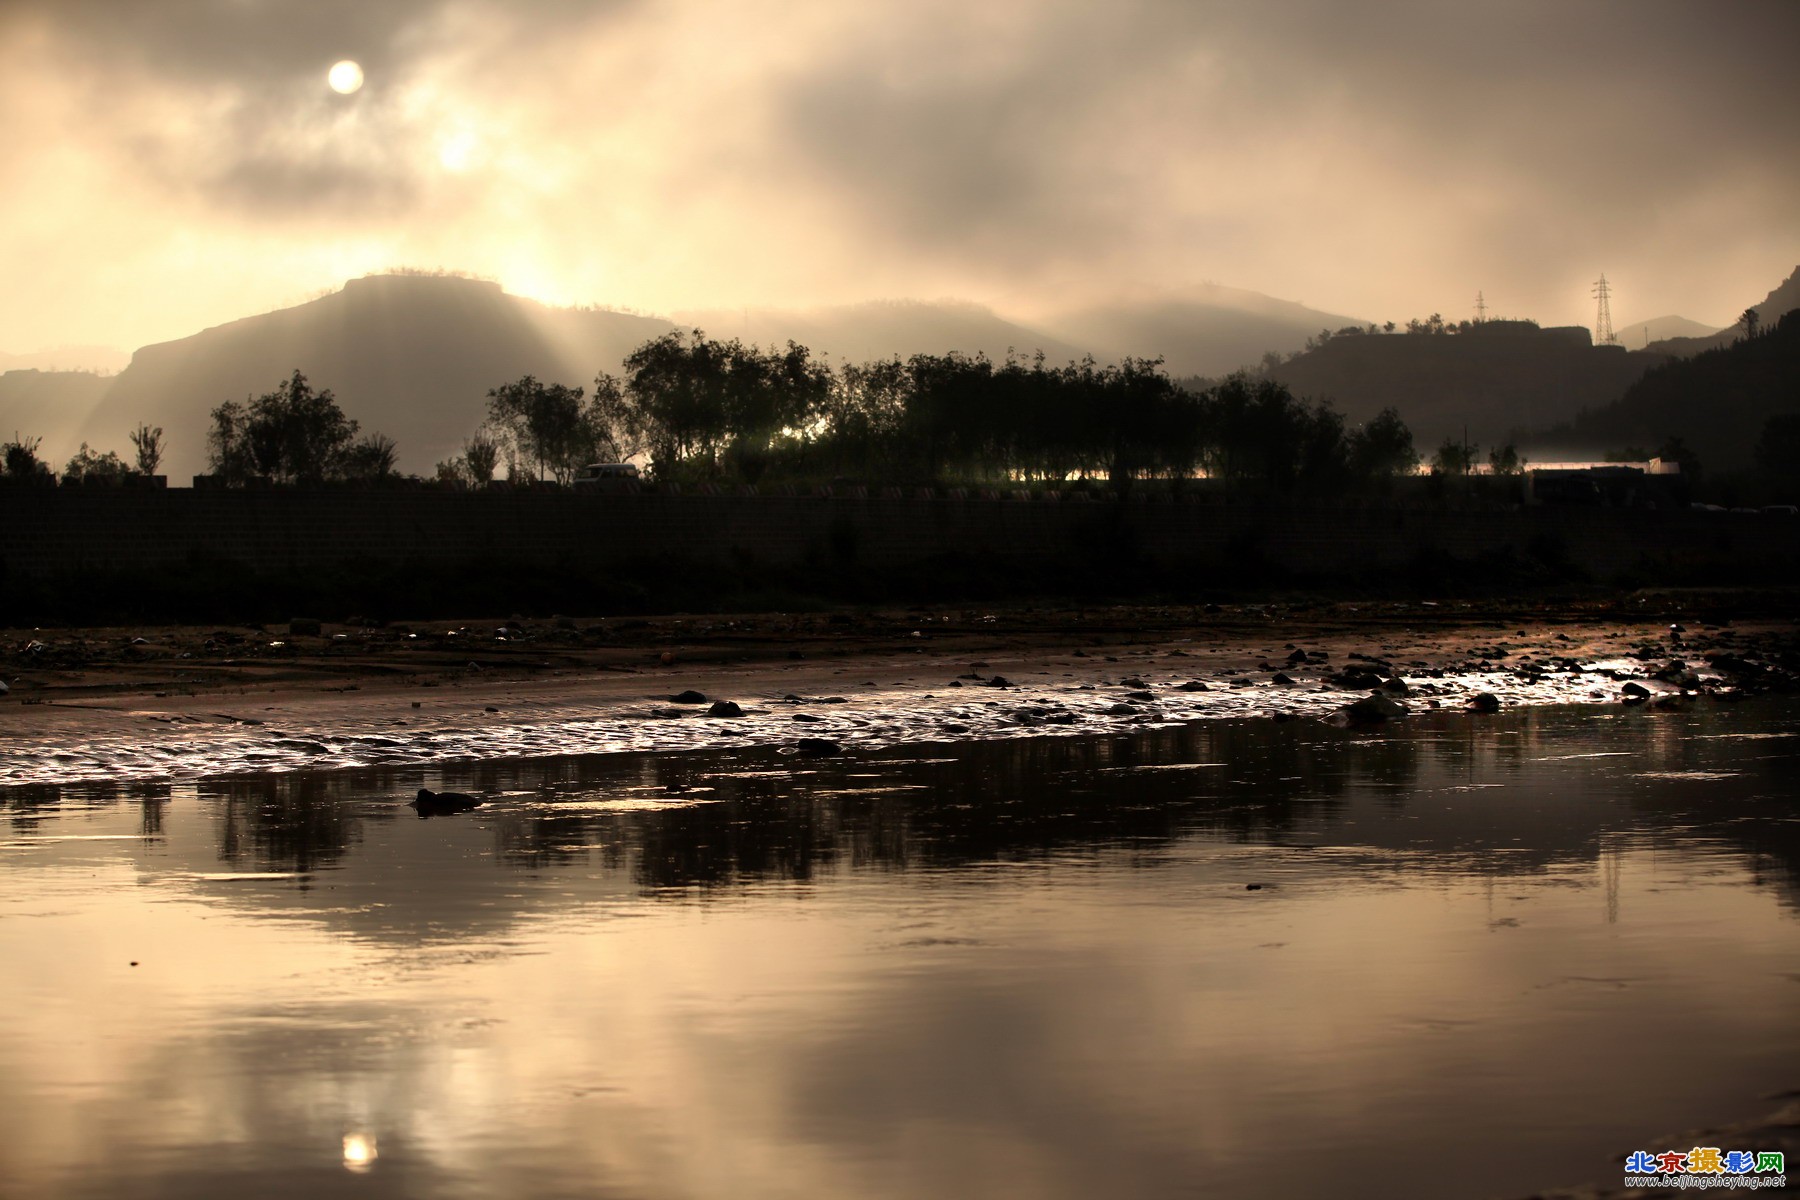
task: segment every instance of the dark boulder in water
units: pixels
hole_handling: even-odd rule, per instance
[[[697,705],[707,703],[708,697],[699,691],[688,689],[670,697],[671,703]]]
[[[805,737],[798,740],[797,746],[798,752],[802,755],[810,757],[825,757],[839,755],[842,751],[841,744],[830,739]]]
[[[468,811],[481,805],[482,801],[477,797],[463,793],[447,792],[433,792],[428,789],[420,788],[416,798],[408,804],[416,809],[421,819],[439,815],[446,815]]]
[[[1381,686],[1385,681],[1378,673],[1362,667],[1352,666],[1344,671],[1327,677],[1328,682],[1339,689],[1351,691],[1371,690]]]
[[[1408,711],[1404,705],[1384,694],[1373,694],[1341,708],[1333,717],[1334,722],[1341,725],[1358,726],[1377,725],[1404,718]]]

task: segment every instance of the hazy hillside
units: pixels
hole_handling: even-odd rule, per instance
[[[97,372],[109,374],[124,369],[130,358],[126,352],[113,347],[86,345],[66,345],[51,349],[28,353],[0,352],[0,372],[27,369],[58,373]]]
[[[0,441],[11,441],[14,437],[42,439],[38,457],[58,470],[79,447],[79,432],[114,380],[109,377],[81,371],[50,372],[33,369],[14,369],[0,374]],[[115,448],[129,460],[127,435],[134,425],[120,431]]]
[[[598,370],[618,371],[625,355],[676,325],[768,345],[793,340],[839,362],[958,350],[1002,359],[1010,349],[1027,356],[1040,349],[1056,364],[1089,352],[1106,362],[1127,355],[1164,357],[1173,376],[1216,375],[1301,346],[1310,335],[1363,323],[1249,292],[1213,287],[1183,296],[1088,307],[1027,327],[972,303],[879,302],[802,311],[750,309],[686,312],[670,320],[592,309],[553,309],[503,292],[497,284],[449,276],[391,275],[352,280],[340,291],[298,306],[225,324],[177,341],[142,348],[118,376],[18,372],[0,375],[0,436],[43,436],[46,459],[60,465],[81,441],[125,454],[128,432],[141,421],[166,428],[166,471],[177,483],[205,469],[205,435],[214,406],[269,391],[298,368],[318,387],[331,389],[362,429],[396,438],[402,471],[428,473],[481,425],[487,389],[527,373],[573,385],[587,385]],[[1610,404],[1665,355],[1591,346],[1583,328],[1540,330],[1521,323],[1491,322],[1468,333],[1341,336],[1279,367],[1273,374],[1301,395],[1332,399],[1351,421],[1363,421],[1390,404],[1401,411],[1423,449],[1464,432],[1484,446],[1506,440],[1518,430],[1549,428]],[[1800,306],[1800,271],[1758,307]]]
[[[1743,324],[1736,323],[1713,333],[1688,336],[1671,336],[1651,344],[1650,349],[1667,354],[1684,357],[1727,346],[1745,335]],[[1760,302],[1751,306],[1758,314],[1760,326],[1770,329],[1787,313],[1800,308],[1800,266]]]
[[[1593,346],[1588,332],[1581,327],[1539,329],[1526,323],[1495,321],[1461,334],[1402,334],[1338,337],[1276,369],[1272,375],[1300,395],[1333,401],[1352,423],[1367,420],[1386,406],[1395,407],[1414,432],[1415,443],[1427,454],[1446,438],[1466,436],[1484,447],[1507,441],[1515,431],[1543,427],[1619,398],[1644,372],[1666,360],[1660,355]]]
[[[1595,455],[1632,446],[1654,450],[1670,437],[1680,437],[1697,453],[1704,470],[1729,470],[1748,466],[1764,423],[1773,415],[1800,412],[1800,314],[1790,313],[1759,337],[1670,362],[1644,376],[1617,401],[1581,414],[1567,426],[1547,432],[1540,440]]]
[[[1218,375],[1256,364],[1267,351],[1292,352],[1323,328],[1335,329],[1363,322],[1243,290],[1207,285],[1181,296],[1122,301],[1061,312],[1031,324],[1009,320],[980,305],[952,302],[890,301],[808,310],[704,310],[675,314],[680,324],[699,327],[716,337],[736,337],[763,345],[793,340],[842,362],[950,351],[981,352],[998,361],[1011,349],[1025,357],[1040,350],[1056,365],[1091,353],[1105,363],[1125,357],[1164,357],[1171,376]]]
[[[1268,351],[1288,355],[1322,330],[1367,325],[1365,321],[1325,312],[1248,291],[1209,284],[1185,295],[1124,302],[1069,311],[1044,320],[1045,327],[1071,344],[1091,349],[1100,358],[1163,356],[1171,376],[1220,376],[1243,367],[1254,367]]]
[[[141,348],[98,398],[60,405],[56,422],[27,398],[14,405],[23,429],[41,432],[61,462],[80,440],[123,453],[128,432],[142,420],[166,428],[166,471],[177,483],[205,469],[205,435],[214,406],[269,391],[298,368],[319,388],[330,388],[364,432],[382,432],[398,441],[401,470],[423,473],[457,450],[483,419],[487,389],[526,373],[575,385],[588,383],[599,369],[616,372],[633,348],[673,327],[669,320],[587,309],[553,309],[505,293],[494,283],[449,276],[391,275],[352,280],[340,291],[298,306],[221,325],[183,339]],[[716,310],[679,313],[673,325],[767,345],[794,340],[840,362],[960,350],[1002,360],[1010,349],[1026,357],[1040,350],[1055,364],[1090,353],[1107,362],[1125,355],[1166,356],[1173,374],[1222,373],[1271,350],[1297,346],[1319,329],[1349,321],[1251,293],[1212,288],[1199,299],[1088,311],[1064,319],[1074,332],[1067,339],[1008,320],[982,306],[952,302],[876,302],[810,310]]]
[[[791,340],[838,361],[858,362],[924,353],[984,353],[996,361],[1004,360],[1009,348],[1026,357],[1042,349],[1051,363],[1059,364],[1082,355],[1084,349],[1001,317],[986,307],[970,303],[907,301],[872,302],[806,310],[751,309],[687,311],[674,317],[683,327],[698,327],[717,339],[737,338],[760,345],[779,345]]]
[[[1709,337],[1715,333],[1715,327],[1681,316],[1668,315],[1616,325],[1617,342],[1629,349],[1644,349],[1653,344],[1671,339]]]
[[[497,284],[454,277],[396,275],[351,280],[343,290],[302,305],[217,326],[182,340],[140,348],[79,430],[79,437],[103,448],[123,448],[129,430],[143,420],[166,428],[167,473],[178,483],[205,469],[205,436],[211,410],[223,401],[268,392],[297,368],[318,388],[329,388],[365,432],[383,432],[398,441],[401,470],[428,474],[438,460],[455,452],[484,419],[487,389],[527,373],[573,385],[588,383],[599,369],[612,369],[632,348],[670,328],[665,321],[598,310],[556,310],[504,293]]]

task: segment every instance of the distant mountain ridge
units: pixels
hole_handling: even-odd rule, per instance
[[[1365,321],[1238,289],[1209,284],[1176,295],[1143,298],[1072,310],[1044,319],[1046,328],[1069,343],[1097,349],[1104,346],[1109,356],[1162,357],[1171,376],[1219,377],[1257,364],[1270,351],[1283,356],[1300,349],[1322,330],[1367,326]]]
[[[1730,471],[1750,467],[1757,442],[1770,418],[1800,412],[1800,313],[1791,312],[1762,329],[1754,340],[1739,336],[1726,346],[1713,348],[1692,357],[1673,359],[1643,377],[1614,402],[1582,412],[1566,425],[1540,435],[1543,441],[1593,457],[1634,446],[1653,450],[1673,437],[1684,441],[1707,471]]]
[[[1582,409],[1612,402],[1649,369],[1665,361],[1665,356],[1595,345],[1583,327],[1539,328],[1529,322],[1495,321],[1473,326],[1469,332],[1429,334],[1406,333],[1339,336],[1269,372],[1298,395],[1333,402],[1352,424],[1368,421],[1386,407],[1395,407],[1413,432],[1416,446],[1427,456],[1446,439],[1466,439],[1486,448],[1513,440],[1520,432],[1570,419]]]
[[[1615,328],[1618,343],[1630,349],[1645,349],[1655,343],[1677,338],[1711,337],[1716,331],[1715,327],[1677,315],[1667,315],[1646,320],[1620,324]]]
[[[482,426],[488,389],[524,375],[584,386],[601,370],[617,372],[631,350],[672,329],[700,326],[712,336],[776,345],[791,339],[836,362],[953,351],[1029,357],[1040,350],[1056,365],[1090,352],[1104,363],[1126,356],[1163,358],[1171,375],[1216,377],[1274,354],[1286,358],[1322,329],[1367,328],[1366,322],[1253,293],[1214,285],[1062,311],[1034,323],[1017,322],[980,305],[950,302],[887,301],[805,310],[748,309],[684,312],[670,319],[597,309],[558,309],[506,293],[496,284],[449,275],[368,276],[306,303],[216,326],[182,339],[141,348],[118,376],[17,372],[0,375],[0,436],[44,437],[42,458],[58,468],[81,442],[126,454],[128,434],[140,421],[165,428],[165,471],[177,484],[204,470],[210,413],[220,403],[269,392],[297,369],[334,394],[364,433],[384,433],[398,442],[400,470],[427,474]],[[1556,425],[1616,400],[1665,354],[1593,347],[1584,328],[1537,330],[1528,323],[1490,322],[1467,334],[1340,335],[1275,367],[1272,375],[1302,395],[1333,400],[1353,423],[1396,406],[1427,453],[1445,438],[1463,436],[1490,446],[1526,429]],[[1764,313],[1800,303],[1800,270],[1758,306]]]
[[[329,388],[365,434],[379,432],[396,439],[401,471],[427,474],[476,432],[485,417],[487,390],[524,374],[584,386],[601,370],[617,373],[630,351],[671,329],[699,327],[715,338],[779,345],[791,339],[836,362],[958,351],[1003,360],[1009,351],[1027,359],[1040,351],[1055,365],[1091,354],[1105,362],[1127,355],[1164,357],[1172,375],[1219,374],[1256,362],[1264,353],[1294,351],[1317,329],[1346,320],[1251,292],[1213,288],[1189,299],[1086,311],[1064,319],[1067,335],[1012,321],[981,305],[960,302],[882,301],[805,310],[752,309],[691,311],[667,319],[598,309],[558,309],[508,294],[496,283],[451,275],[403,274],[364,277],[306,303],[214,326],[191,336],[141,348],[100,393],[33,414],[25,401],[9,405],[22,431],[45,436],[44,458],[59,466],[83,439],[98,449],[124,449],[129,431],[142,421],[165,428],[165,471],[177,484],[205,470],[210,412],[221,403],[269,392],[298,368],[319,389]]]
[[[1007,318],[984,306],[962,302],[883,301],[801,310],[702,310],[677,313],[674,319],[686,326],[698,326],[714,337],[737,337],[760,344],[794,341],[842,362],[926,353],[982,353],[999,362],[1010,352],[1025,359],[1041,351],[1053,366],[1091,355],[1106,363],[1127,357],[1162,358],[1171,376],[1219,376],[1257,363],[1264,354],[1293,352],[1322,329],[1364,323],[1253,292],[1210,284],[1184,293],[1132,299],[1060,312],[1030,324]]]
[[[1650,344],[1649,349],[1678,357],[1689,357],[1711,349],[1721,348],[1744,336],[1746,330],[1740,322],[1708,334],[1671,336]],[[1757,312],[1761,328],[1772,328],[1785,314],[1800,308],[1800,265],[1760,302],[1749,307]]]
[[[106,374],[117,372],[127,365],[130,357],[127,353],[114,347],[89,345],[66,345],[29,353],[12,353],[0,351],[0,373],[16,370],[32,369],[50,373],[96,372]]]
[[[1026,358],[1041,350],[1055,364],[1081,357],[1085,349],[1004,318],[984,306],[967,302],[898,300],[806,309],[693,310],[674,314],[682,327],[703,329],[710,337],[778,346],[791,340],[838,362],[858,362],[919,354],[978,353],[1000,362],[1010,352]]]
[[[10,441],[16,436],[28,442],[40,438],[39,459],[59,470],[79,445],[77,435],[114,381],[112,377],[84,371],[44,371],[31,367],[0,372],[0,440]],[[135,423],[110,441],[124,458],[129,430]]]
[[[494,283],[450,276],[398,275],[353,279],[342,290],[303,304],[217,326],[180,340],[143,347],[113,382],[77,435],[97,446],[118,446],[140,419],[166,428],[167,473],[178,482],[205,470],[210,413],[219,403],[269,392],[298,368],[316,388],[329,389],[365,434],[379,431],[398,441],[400,470],[428,474],[439,460],[452,456],[483,423],[487,390],[527,373],[580,386],[602,368],[614,368],[633,348],[671,328],[668,321],[602,310],[557,310],[504,292]]]

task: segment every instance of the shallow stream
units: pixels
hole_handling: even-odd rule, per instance
[[[140,784],[99,782],[0,790],[0,1112],[0,1195],[19,1196],[1164,1197],[1174,1195],[1502,1197],[1584,1180],[1617,1182],[1621,1157],[1675,1131],[1762,1116],[1800,1073],[1800,706],[1770,699],[1672,710],[1549,706],[1485,716],[1430,711],[1374,733],[1303,721],[1236,720],[862,749],[812,761],[770,747],[377,767]],[[421,821],[404,804],[420,786],[483,793],[475,812]]]

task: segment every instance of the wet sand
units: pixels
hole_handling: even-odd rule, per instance
[[[1791,689],[1800,649],[1792,595],[1724,592],[1648,595],[1584,602],[1307,602],[1248,606],[973,607],[795,614],[269,626],[9,631],[0,635],[0,675],[12,689],[0,704],[0,777],[13,784],[194,778],[229,773],[736,745],[798,745],[802,737],[860,746],[1062,733],[1243,716],[1329,718],[1381,680],[1407,709],[1462,708],[1485,691],[1501,704],[1622,702],[1713,703],[1752,691]],[[713,713],[716,700],[738,705],[741,716]]]

